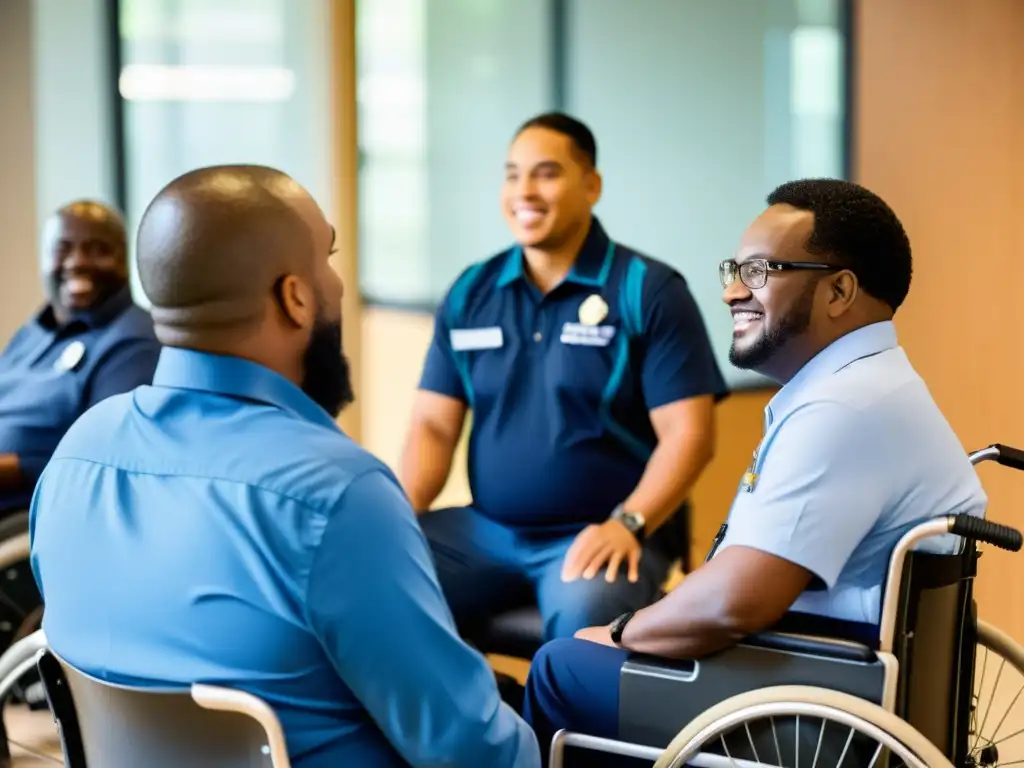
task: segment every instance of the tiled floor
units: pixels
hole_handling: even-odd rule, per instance
[[[57,759],[57,763],[32,756],[14,744],[11,749],[14,760],[13,768],[50,768],[57,764],[63,764],[57,732],[53,720],[48,711],[30,712],[22,707],[8,706],[4,712],[4,718],[10,738],[36,752],[50,755]]]

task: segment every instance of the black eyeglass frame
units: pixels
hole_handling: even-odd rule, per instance
[[[763,288],[766,284],[770,272],[809,270],[820,271],[838,271],[844,268],[836,265],[814,262],[801,262],[779,261],[764,259],[750,259],[738,264],[732,259],[722,260],[719,266],[719,275],[723,288],[728,287],[738,278],[743,285],[752,290]],[[744,277],[744,268],[750,265],[758,265],[763,269],[760,282]]]

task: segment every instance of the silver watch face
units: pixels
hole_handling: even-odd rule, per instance
[[[634,512],[623,511],[620,516],[620,517],[626,526],[631,532],[635,533],[643,529],[645,525],[644,517]]]

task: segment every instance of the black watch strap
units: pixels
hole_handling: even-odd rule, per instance
[[[636,613],[633,611],[629,611],[614,619],[610,626],[610,636],[612,640],[616,645],[620,645],[623,632],[627,624]]]

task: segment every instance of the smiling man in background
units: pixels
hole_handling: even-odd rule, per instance
[[[655,600],[674,560],[686,556],[686,499],[714,451],[714,404],[726,391],[699,309],[682,274],[611,239],[592,211],[603,189],[594,136],[584,124],[566,114],[552,113],[530,119],[517,130],[506,157],[501,206],[516,245],[467,269],[456,280],[439,309],[401,464],[401,480],[416,510],[427,512],[446,482],[467,413],[474,413],[469,453],[472,506],[430,511],[419,519],[432,546],[442,585],[461,629],[471,640],[480,624],[498,613],[537,601],[548,638],[563,637]]]
[[[109,207],[94,201],[76,201],[58,210],[44,226],[42,266],[48,304],[17,331],[0,357],[0,519],[13,512],[26,509],[37,479],[66,430],[88,407],[111,395],[121,393],[151,382],[160,350],[149,315],[133,303],[130,291],[125,227],[121,214]]]
[[[130,291],[125,227],[121,214],[104,204],[82,200],[64,206],[49,219],[44,229],[41,267],[48,303],[17,331],[0,356],[0,541],[28,529],[27,511],[36,482],[65,432],[89,407],[110,396],[152,381],[160,350],[149,315],[133,303]],[[41,601],[26,566],[14,565],[0,590],[0,604],[6,605],[5,619],[13,614],[14,620],[0,621],[0,654],[12,641],[37,625]],[[5,762],[6,740],[0,720],[0,767]]]

